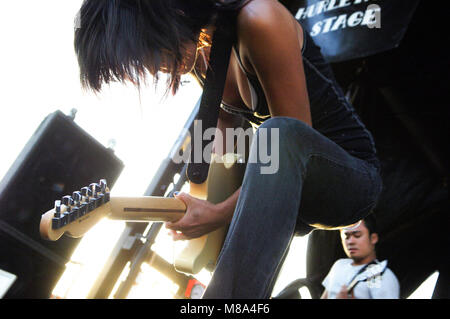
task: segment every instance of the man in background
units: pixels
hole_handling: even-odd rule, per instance
[[[398,280],[392,271],[377,260],[375,246],[378,241],[375,219],[373,215],[369,215],[366,219],[362,220],[357,226],[350,228],[345,228],[340,231],[341,235],[342,244],[346,254],[350,258],[337,260],[322,283],[325,289],[321,299],[349,299],[353,298],[364,299],[399,299],[400,288]]]

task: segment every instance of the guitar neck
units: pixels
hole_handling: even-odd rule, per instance
[[[147,222],[158,221],[162,222],[179,220],[184,216],[186,209],[185,204],[180,200],[173,198],[143,196],[145,197],[112,197],[107,200],[100,203],[89,202],[89,210],[86,205],[80,214],[81,208],[76,211],[68,211],[67,206],[63,206],[60,210],[58,218],[54,208],[41,216],[40,233],[43,238],[51,240],[57,240],[65,233],[70,236],[77,238],[81,237],[101,219],[105,217],[116,220],[121,220],[131,222]],[[90,207],[92,203],[95,207]]]
[[[365,281],[369,281],[377,277],[382,275],[387,266],[387,261],[380,262],[376,261],[376,263],[372,262],[367,266],[365,267],[368,268],[364,270],[362,274],[357,275],[348,286],[347,289],[347,293],[350,294],[355,287],[359,282]]]
[[[117,220],[124,220],[132,222],[138,222],[159,221],[163,222],[170,221],[174,221],[182,218],[186,211],[186,206],[182,201],[174,198],[145,196],[141,197],[111,197],[109,205],[110,205],[110,213],[106,216],[110,219]]]
[[[103,218],[133,222],[176,221],[184,217],[187,207],[181,200],[172,198],[145,196],[137,197],[123,197],[111,196],[106,180],[102,179],[99,183],[92,183],[56,201],[54,207],[42,215],[39,230],[42,238],[49,240],[56,241],[64,235],[75,238],[80,238],[99,222]],[[219,159],[213,157],[209,168],[207,181],[201,184],[190,183],[190,195],[214,204],[224,201],[236,191],[241,185],[245,170],[245,165],[241,164],[240,156],[236,154],[228,154]],[[226,225],[203,236],[189,240],[187,245],[176,259],[174,263],[175,268],[179,271],[192,274],[198,273],[202,268],[206,268],[211,272],[214,268],[227,232]]]

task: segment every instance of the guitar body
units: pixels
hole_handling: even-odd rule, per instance
[[[234,154],[226,154],[223,158],[223,163],[218,163],[217,158],[213,158],[210,165],[207,182],[199,185],[191,183],[191,187],[190,194],[195,197],[206,200],[214,204],[222,202],[230,196],[241,186],[243,177],[245,172],[245,165],[239,163],[239,158]],[[228,228],[224,227],[199,238],[190,240],[187,246],[175,260],[174,266],[179,271],[193,274],[197,273],[203,268],[213,272],[219,254],[223,244]]]
[[[181,219],[186,211],[186,206],[182,201],[174,198],[147,196],[135,197],[109,197],[109,191],[106,187],[103,192],[95,195],[84,197],[82,203],[92,202],[92,198],[103,198],[89,209],[83,209],[83,213],[72,207],[80,207],[81,205],[70,206],[64,204],[45,213],[41,216],[40,230],[41,236],[46,239],[56,241],[64,234],[76,238],[81,237],[104,217],[115,220],[120,220],[133,222],[174,221]],[[221,157],[213,156],[209,170],[208,179],[202,184],[190,183],[190,195],[216,204],[222,202],[234,193],[241,186],[246,166],[240,162],[240,157],[235,154],[226,154]],[[189,240],[185,248],[175,259],[174,265],[177,271],[194,274],[205,268],[211,271],[214,269],[227,232],[227,227],[224,227],[201,237]]]

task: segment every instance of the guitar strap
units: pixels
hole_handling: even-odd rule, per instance
[[[364,272],[370,265],[379,263],[380,262],[376,259],[367,264],[358,271],[352,278],[348,283],[347,286],[349,286],[357,276]],[[352,288],[354,289],[356,286],[356,285]]]
[[[211,159],[211,152],[204,152],[208,142],[203,139],[205,131],[209,129],[216,128],[219,115],[220,106],[222,99],[232,46],[235,39],[235,25],[236,13],[232,11],[223,11],[218,14],[215,25],[216,29],[213,36],[208,68],[206,74],[206,79],[204,85],[198,113],[193,125],[190,127],[191,147],[190,161],[187,168],[187,176],[190,182],[200,184],[207,180],[209,167]]]

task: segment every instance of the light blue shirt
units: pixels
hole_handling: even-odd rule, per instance
[[[383,274],[375,280],[369,281],[359,282],[354,289],[354,297],[360,299],[399,299],[400,292],[400,288],[398,280],[393,272],[388,268],[386,268]],[[358,272],[365,265],[352,265],[353,259],[340,259],[335,262],[330,271],[322,283],[328,293],[328,299],[335,299],[341,288],[344,285],[348,286]]]

